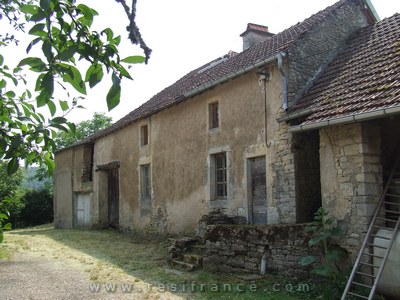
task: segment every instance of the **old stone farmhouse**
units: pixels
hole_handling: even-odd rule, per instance
[[[105,130],[56,154],[55,187],[55,225],[60,228],[113,226],[128,231],[152,231],[162,233],[193,233],[201,216],[218,208],[238,223],[259,224],[292,224],[310,221],[315,211],[322,206],[335,216],[347,231],[348,247],[358,247],[380,195],[400,138],[400,14],[380,22],[369,0],[342,0],[278,34],[270,34],[267,27],[250,24],[242,35],[245,47],[241,53],[231,52],[192,71]]]

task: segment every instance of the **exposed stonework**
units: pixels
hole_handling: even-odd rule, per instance
[[[366,17],[357,6],[354,2],[340,8],[333,13],[319,26],[305,34],[302,38],[298,40],[290,47],[289,52],[288,86],[289,106],[300,97],[305,89],[308,88],[315,78],[325,66],[340,49],[348,37],[360,28],[368,25]]]
[[[278,129],[275,133],[274,140],[274,151],[276,154],[272,163],[271,161],[272,173],[272,182],[273,198],[276,201],[275,206],[277,209],[280,223],[296,223],[296,205],[295,176],[294,155],[291,149],[292,139],[292,135],[288,130],[288,125],[285,123],[280,123]]]
[[[347,231],[347,239],[345,243],[350,250],[354,250],[358,249],[362,241],[362,233],[367,231],[367,227],[376,208],[382,189],[382,177],[380,139],[379,128],[367,123],[363,124],[355,124],[337,127],[327,128],[321,130],[320,140],[321,170],[322,204],[341,224]]]
[[[145,230],[146,234],[160,236],[167,236],[169,232],[169,227],[167,211],[166,211],[165,207],[160,206],[152,209],[151,219],[149,223],[145,228]]]
[[[304,231],[305,225],[298,224],[296,225],[261,225],[257,226],[237,225],[215,225],[209,226],[205,236],[206,244],[206,249],[203,261],[203,268],[210,271],[215,272],[259,273],[261,260],[264,254],[267,256],[267,273],[272,272],[287,276],[302,275],[308,275],[309,268],[300,265],[299,260],[301,257],[313,254],[308,247],[309,234]]]

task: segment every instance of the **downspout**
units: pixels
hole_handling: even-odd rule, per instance
[[[278,64],[278,68],[281,74],[282,85],[283,103],[283,108],[286,112],[288,108],[288,101],[287,82],[287,76],[283,66],[283,57],[286,57],[286,55],[283,51],[275,56],[277,60]]]

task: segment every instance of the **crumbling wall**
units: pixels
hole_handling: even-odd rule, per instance
[[[205,240],[206,252],[203,261],[203,268],[211,272],[248,273],[259,273],[262,256],[267,255],[267,273],[272,272],[287,276],[307,275],[310,268],[299,265],[300,258],[306,256],[314,254],[308,247],[309,233],[304,231],[305,224],[294,224],[292,225],[260,225],[256,226],[244,225],[213,225],[209,226],[205,235]]]

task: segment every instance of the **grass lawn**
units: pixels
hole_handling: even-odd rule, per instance
[[[155,290],[161,293],[168,291],[176,295],[191,299],[294,299],[339,299],[343,286],[330,282],[318,282],[308,279],[287,278],[269,275],[262,279],[254,280],[247,280],[241,279],[231,274],[212,274],[201,270],[189,273],[172,270],[167,266],[168,248],[171,244],[167,241],[160,241],[148,240],[119,232],[115,230],[67,230],[55,229],[50,225],[46,225],[32,228],[16,230],[6,233],[4,243],[0,245],[0,259],[12,259],[12,253],[25,251],[57,260],[63,260],[74,266],[85,271],[93,282],[104,285],[113,283],[123,289],[130,284],[141,284],[142,288]]]

